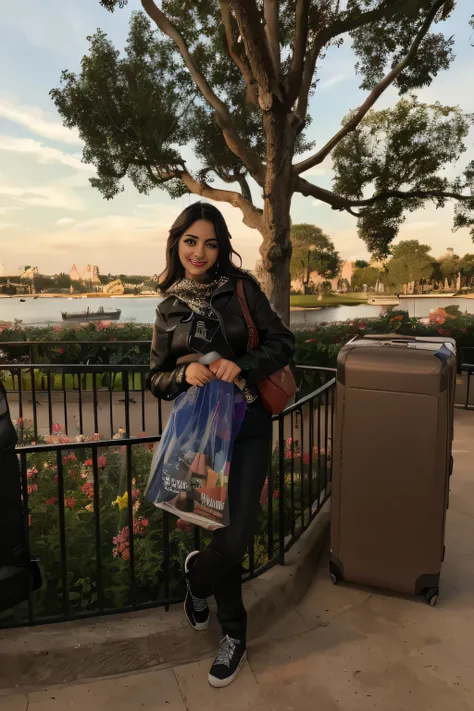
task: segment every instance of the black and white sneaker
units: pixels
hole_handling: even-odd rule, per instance
[[[200,551],[194,551],[187,556],[185,563],[185,568],[187,591],[184,606],[185,614],[189,623],[194,630],[201,631],[207,630],[209,625],[210,613],[207,600],[195,597],[192,593],[188,575],[192,566],[196,561]]]
[[[246,646],[244,641],[226,635],[221,641],[221,645],[217,656],[213,664],[209,673],[208,680],[210,685],[215,688],[222,688],[231,684],[236,678],[244,665],[246,658]]]

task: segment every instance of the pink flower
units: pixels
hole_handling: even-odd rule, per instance
[[[87,459],[89,460],[85,460],[84,465],[84,466],[88,467],[92,467],[93,466],[93,462],[92,459]]]
[[[317,339],[316,339],[312,338],[314,339],[309,339],[305,341],[306,344],[313,343],[317,342]]]
[[[94,486],[92,482],[86,482],[82,487],[81,489],[83,493],[85,493],[88,499],[92,499],[94,496]]]
[[[38,470],[34,467],[27,470],[27,478],[30,479],[34,477],[38,472]]]
[[[58,503],[58,498],[56,497],[52,497],[46,501],[46,505],[49,506],[50,506],[54,505]]]
[[[53,326],[53,332],[58,332],[62,331],[62,326],[57,325]]]
[[[310,463],[310,454],[308,453],[304,453],[303,458],[303,462],[306,466],[307,465]]]
[[[65,353],[65,349],[61,347],[57,349],[58,354],[63,355]]]
[[[52,426],[52,432],[55,434],[59,433],[61,430],[61,425],[57,423],[54,423]]]
[[[185,533],[189,533],[193,530],[191,524],[179,518],[177,521],[177,529]]]
[[[278,490],[274,490],[272,497],[274,500],[278,500],[279,498],[279,492]]]
[[[34,492],[38,491],[38,485],[36,484],[31,484],[33,485],[28,485],[27,490],[28,490],[28,494],[30,495]]]
[[[74,509],[76,502],[74,498],[72,497],[70,497],[65,499],[65,505],[67,508]]]
[[[98,457],[98,466],[100,469],[104,469],[107,465],[107,457],[104,455]]]

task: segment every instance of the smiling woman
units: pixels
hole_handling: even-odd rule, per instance
[[[197,221],[185,232],[180,241],[178,252],[181,263],[185,270],[185,278],[199,281],[206,280],[208,270],[213,270],[218,261],[219,251],[219,246],[214,226],[214,224],[204,219]]]
[[[254,534],[262,488],[268,471],[272,433],[272,418],[257,387],[264,379],[287,366],[294,352],[295,338],[273,310],[256,280],[233,263],[234,252],[225,220],[218,209],[206,203],[195,203],[183,211],[171,228],[167,248],[167,266],[159,282],[164,298],[157,308],[153,337],[148,385],[155,396],[168,400],[179,399],[170,419],[171,423],[186,398],[199,398],[206,405],[218,381],[236,385],[227,391],[234,396],[233,409],[244,393],[246,411],[230,457],[229,484],[229,500],[230,524],[215,530],[211,544],[204,551],[190,551],[185,564],[188,592],[185,604],[185,614],[190,625],[197,630],[206,629],[210,620],[207,598],[214,594],[223,635],[222,645],[209,674],[209,683],[216,687],[226,686],[236,678],[246,657],[246,614],[242,599],[241,562]],[[185,493],[186,512],[195,513],[196,487],[192,476],[176,491],[163,477],[163,488],[169,493]],[[187,448],[197,431],[198,421],[188,417],[185,421],[191,435],[186,444]],[[218,425],[228,432],[229,420],[217,407]],[[212,471],[215,458],[207,450],[199,453]],[[258,346],[252,336],[252,330],[258,332]],[[208,495],[212,501],[216,487],[212,486]],[[248,313],[250,324],[243,312],[243,302]],[[154,474],[162,477],[164,469]],[[196,389],[187,396],[189,388]],[[207,498],[203,505],[209,508]],[[197,505],[202,508],[202,498]]]

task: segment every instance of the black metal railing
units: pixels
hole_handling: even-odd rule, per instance
[[[159,439],[166,416],[153,400],[154,417],[152,422],[142,380],[145,371],[138,366],[43,366],[47,385],[44,402],[30,407],[34,419],[29,423],[23,415],[16,424],[21,444],[18,448],[22,480],[24,520],[31,554],[39,559],[43,575],[43,587],[30,595],[28,603],[0,616],[0,626],[30,625],[169,605],[182,599],[184,594],[183,561],[189,550],[206,546],[211,535],[154,507],[144,497],[154,445]],[[247,578],[255,577],[276,563],[284,564],[286,552],[307,528],[330,495],[332,468],[332,436],[334,425],[334,372],[328,369],[299,368],[300,399],[275,418],[271,465],[262,495],[257,529],[246,560]],[[65,422],[57,424],[52,376],[61,367],[61,383],[66,375],[86,376],[86,388],[82,388],[82,422],[84,431],[73,437],[66,430],[71,427],[68,396],[75,392],[80,421],[81,403],[77,379],[75,391],[69,380],[58,390]],[[107,438],[101,437],[100,403],[110,405],[110,380],[103,387],[105,395],[97,385],[99,374],[120,374],[124,425],[117,433],[114,419],[108,422]],[[12,409],[27,411],[26,394],[34,401],[38,394],[33,385],[38,365],[0,366],[15,371],[16,386],[9,394],[9,401],[16,397]],[[155,434],[132,434],[134,417],[131,413],[136,404],[143,431],[147,429]],[[29,390],[20,385],[25,370],[32,382]],[[135,391],[130,383],[131,373],[141,376]],[[85,425],[90,418],[94,422],[88,434]],[[139,392],[137,401],[132,403],[131,392]]]

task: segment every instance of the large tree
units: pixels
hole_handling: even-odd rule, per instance
[[[399,288],[404,284],[415,281],[431,280],[437,268],[437,262],[430,253],[431,247],[427,245],[420,244],[417,240],[407,240],[401,242],[392,248],[392,259],[388,262],[386,266],[389,284],[394,287]]]
[[[318,226],[304,223],[292,225],[290,232],[292,251],[290,269],[292,278],[301,280],[305,288],[309,285],[311,275],[314,271],[325,280],[334,279],[338,274],[342,265],[342,261],[331,240]]]
[[[442,34],[442,24],[455,10],[456,0],[196,0],[136,0],[146,14],[133,14],[127,47],[122,55],[100,30],[92,37],[89,54],[83,58],[81,73],[63,72],[61,87],[51,94],[67,126],[77,127],[85,143],[84,160],[97,166],[97,177],[91,180],[107,199],[119,193],[126,175],[144,194],[159,186],[175,197],[189,191],[208,199],[226,202],[240,209],[245,223],[263,234],[261,250],[267,291],[277,309],[288,318],[290,274],[290,206],[294,193],[310,196],[357,218],[359,231],[372,253],[384,256],[406,213],[430,202],[441,208],[450,198],[456,202],[455,226],[474,226],[474,161],[458,179],[449,179],[441,170],[461,155],[471,119],[458,108],[420,104],[412,92],[431,83],[436,74],[448,68],[453,57],[453,39]],[[320,71],[328,49],[340,47],[344,42],[352,45],[366,98],[327,142],[301,161],[294,156],[314,149],[305,141],[305,130],[310,122],[310,99],[317,90]],[[317,185],[304,175],[331,156],[335,175],[332,191]],[[372,111],[378,99],[392,85],[403,98],[397,106],[383,111]],[[183,156],[183,146],[191,145],[200,167],[189,167]],[[110,12],[127,4],[127,0],[98,0]]]

